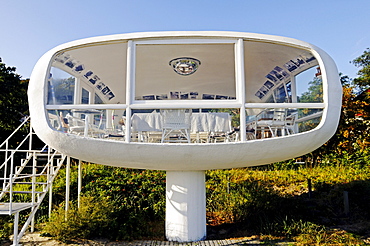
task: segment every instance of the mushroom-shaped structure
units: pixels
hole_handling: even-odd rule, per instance
[[[338,123],[341,104],[341,87],[336,66],[330,57],[322,50],[308,43],[289,38],[259,34],[232,32],[157,32],[125,34],[97,37],[80,40],[61,45],[47,52],[37,63],[32,74],[29,89],[29,102],[33,128],[42,140],[64,154],[87,161],[114,166],[147,169],[167,170],[167,207],[166,232],[168,240],[187,241],[201,240],[205,235],[204,170],[252,166],[288,159],[308,153],[320,146],[334,134]]]

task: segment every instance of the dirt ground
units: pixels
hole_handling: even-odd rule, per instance
[[[252,245],[256,245],[260,244],[257,238],[253,237],[248,237],[235,239],[225,240],[204,241],[195,243],[184,243],[153,241],[149,241],[117,242],[112,242],[106,239],[84,240],[78,240],[71,242],[67,243],[63,243],[55,240],[49,237],[43,237],[38,233],[33,233],[27,232],[22,238],[20,244],[23,246],[77,246],[86,245],[84,246],[93,245],[116,246],[128,246],[163,245],[173,246],[178,245],[200,245],[204,246],[211,245],[215,246],[220,245],[243,245],[247,244]],[[13,242],[8,242],[0,244],[3,246],[11,246]]]
[[[56,245],[63,246],[67,245],[69,246],[80,245],[78,246],[85,245],[118,245],[117,242],[109,242],[108,240],[104,239],[77,241],[73,243],[63,243],[55,240],[49,237],[43,237],[38,233],[26,233],[22,238],[20,244],[23,246],[58,246]],[[12,245],[12,242],[8,242],[4,244],[1,245],[5,246],[9,246]]]

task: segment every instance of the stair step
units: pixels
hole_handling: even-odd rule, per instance
[[[33,182],[19,182],[15,181],[15,182],[12,183],[14,184],[33,184]],[[46,182],[34,182],[34,184],[43,185],[49,184]]]
[[[49,153],[51,154],[45,153],[36,153],[37,158],[39,156],[51,156],[55,153]],[[54,157],[57,156],[61,156],[61,154],[55,154]]]
[[[11,213],[13,214],[20,211],[31,208],[37,205],[37,203],[31,204],[33,203],[1,203],[0,201],[0,214],[9,214],[11,209]]]
[[[12,193],[17,194],[31,194],[34,192],[30,191],[12,191]],[[44,193],[44,191],[34,191],[35,194],[39,194]],[[4,193],[10,193],[10,191],[1,191]]]
[[[22,168],[20,167],[25,168],[34,168],[32,167],[37,168],[44,168],[48,165],[44,164],[46,165],[38,166],[33,166],[29,165],[25,166],[16,166],[16,168]],[[54,165],[52,166],[48,166],[51,167],[57,167]]]
[[[18,174],[19,179],[20,178],[35,177],[43,176],[47,176],[49,174],[45,174],[41,173],[42,174]],[[51,175],[50,173],[49,175]]]

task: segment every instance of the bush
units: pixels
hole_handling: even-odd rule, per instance
[[[103,237],[114,240],[128,240],[153,237],[163,239],[164,223],[165,193],[165,172],[161,171],[141,170],[122,168],[93,164],[83,164],[83,174],[82,193],[88,197],[94,197],[100,201],[104,201],[114,208],[108,213],[110,220]],[[53,192],[56,198],[55,200],[61,202],[65,192],[65,171],[63,168],[53,186]],[[71,171],[71,193],[73,195],[70,200],[77,200],[77,166],[72,164]],[[86,234],[83,238],[89,238],[96,235],[90,234]]]
[[[315,231],[305,232],[301,234],[294,238],[297,246],[306,246],[313,245],[330,246],[334,245],[341,246],[353,246],[366,245],[365,243],[353,235],[342,230],[331,230],[322,229]]]
[[[354,215],[369,216],[365,206],[369,201],[366,195],[370,190],[370,170],[368,165],[343,165],[340,160],[332,159],[338,164],[311,166],[288,164],[271,165],[255,168],[248,168],[206,171],[207,213],[207,221],[210,226],[224,225],[232,223],[236,224],[248,234],[253,233],[292,238],[308,238],[303,234],[309,230],[315,231],[318,237],[336,237],[338,242],[342,240],[337,237],[346,235],[327,229],[327,226],[334,226],[344,222],[353,223],[347,218],[342,218],[343,210],[343,190],[349,191],[352,218],[359,218]],[[83,176],[82,193],[88,197],[95,197],[98,202],[103,201],[115,209],[107,209],[105,216],[110,219],[106,226],[100,226],[106,231],[103,235],[99,230],[94,233],[94,228],[89,228],[77,218],[75,223],[80,227],[70,226],[66,229],[77,231],[75,237],[63,232],[64,239],[76,237],[90,238],[101,235],[112,240],[154,239],[162,240],[164,236],[165,186],[165,171],[137,170],[90,164],[83,164]],[[54,195],[64,197],[65,188],[63,170],[54,185]],[[77,200],[76,194],[77,180],[77,167],[72,165],[71,188],[72,199]],[[313,193],[309,199],[307,179],[312,181]],[[60,224],[64,224],[64,210],[60,209]],[[77,216],[90,219],[88,215],[93,210],[86,210],[86,215]],[[363,235],[369,231],[358,232],[354,232]],[[88,232],[80,232],[86,227]],[[233,237],[232,232],[228,236]]]
[[[108,227],[111,219],[110,216],[113,206],[106,201],[90,197],[81,197],[81,203],[79,209],[76,204],[72,203],[71,202],[69,211],[66,214],[65,208],[62,206],[56,211],[52,213],[50,220],[44,228],[44,232],[56,238],[57,240],[66,241],[79,238],[91,238],[105,236]]]
[[[332,230],[326,228],[334,226],[339,228],[343,225],[349,225],[359,223],[362,227],[348,226],[343,228],[351,228],[352,232],[365,236],[370,231],[363,226],[361,220],[366,220],[370,217],[368,210],[370,186],[370,172],[369,165],[322,165],[313,167],[299,166],[293,168],[289,165],[285,166],[280,164],[254,168],[207,171],[207,217],[210,225],[219,225],[225,223],[237,223],[242,227],[247,229],[246,233],[252,233],[290,238],[302,242],[308,241],[318,246],[321,239],[339,245],[350,245],[354,242],[360,242],[355,236],[340,230]],[[350,202],[350,218],[344,214],[343,191],[348,191]],[[313,190],[310,199],[308,195],[308,179],[311,179]],[[311,245],[302,243],[301,245]]]
[[[0,225],[2,225],[0,228],[0,244],[2,240],[6,240],[10,238],[9,237],[13,232],[13,225],[11,216],[0,216]]]

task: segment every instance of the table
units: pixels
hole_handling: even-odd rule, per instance
[[[191,118],[191,129],[190,129],[192,133],[203,132],[221,132],[226,133],[232,131],[231,124],[231,116],[227,113],[192,113]],[[136,132],[149,131],[162,131],[162,122],[160,113],[156,112],[151,113],[136,113],[132,115],[132,131]]]

